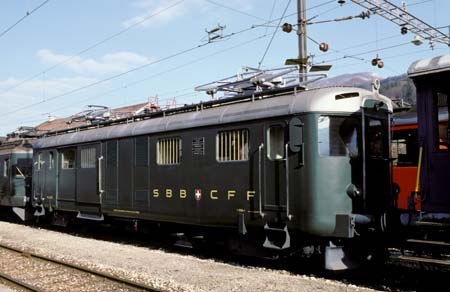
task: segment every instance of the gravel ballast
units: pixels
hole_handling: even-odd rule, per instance
[[[346,291],[378,291],[326,279],[292,274],[286,271],[272,270],[261,268],[237,266],[219,262],[209,259],[201,259],[191,256],[167,252],[148,248],[78,237],[62,233],[15,224],[0,222],[0,243],[31,252],[35,252],[46,256],[96,269],[135,281],[140,282],[164,291],[317,291],[329,292]]]

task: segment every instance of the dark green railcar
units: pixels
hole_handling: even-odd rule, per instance
[[[12,138],[0,143],[0,206],[7,210],[12,210],[24,220],[28,214],[25,211],[25,207],[30,203],[31,187],[32,153],[31,145],[27,139],[20,138],[16,139]]]
[[[184,226],[208,227],[216,230],[231,231],[245,238],[253,238],[266,249],[280,251],[300,251],[308,255],[319,253],[325,255],[325,268],[333,270],[343,269],[354,266],[352,252],[365,257],[371,248],[376,248],[374,240],[385,226],[385,216],[390,202],[391,182],[389,141],[392,106],[390,100],[376,93],[356,88],[334,87],[308,90],[297,89],[259,93],[195,105],[135,118],[140,121],[118,122],[83,128],[42,138],[34,143],[34,169],[33,194],[35,207],[45,207],[46,213],[65,212],[83,219],[100,220],[117,217],[161,222],[180,223]]]

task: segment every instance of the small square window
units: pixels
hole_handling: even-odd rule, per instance
[[[181,163],[182,149],[182,142],[181,138],[177,137],[170,138],[162,138],[157,141],[157,165],[172,165]]]
[[[75,168],[75,149],[63,149],[65,150],[61,150],[60,155],[61,153],[61,168],[64,169],[71,169]]]
[[[223,131],[218,133],[216,137],[216,157],[217,161],[221,162],[232,161],[247,161],[249,156],[249,135],[247,129],[242,129],[238,130]]]

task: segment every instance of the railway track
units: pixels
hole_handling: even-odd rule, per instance
[[[450,272],[450,244],[446,242],[438,241],[415,239],[407,239],[401,248],[394,248],[390,249],[390,261],[395,264],[400,264],[404,266],[425,270],[446,272]]]
[[[298,275],[308,275],[327,279],[340,281],[344,283],[364,287],[368,287],[382,291],[428,291],[432,288],[436,288],[435,291],[440,291],[439,287],[446,285],[450,268],[450,258],[441,254],[440,259],[433,259],[429,254],[431,244],[439,252],[445,243],[410,239],[408,249],[390,248],[390,258],[380,269],[379,265],[374,269],[368,269],[364,268],[360,271],[354,271],[332,275],[318,271],[311,265],[299,264],[298,260],[290,261],[270,261],[257,258],[244,258],[225,253],[218,253],[216,247],[210,252],[204,247],[197,249],[181,249],[173,245],[172,241],[162,236],[150,236],[121,229],[112,230],[106,226],[92,225],[96,228],[74,228],[70,229],[50,228],[59,233],[67,233],[79,237],[84,237],[98,239],[102,241],[119,242],[127,245],[143,247],[151,249],[161,249],[171,252],[191,255],[202,258],[212,258],[222,262],[248,266],[285,270]],[[117,289],[109,289],[113,291],[138,291],[149,290],[144,288],[140,290],[136,289],[123,290]],[[2,249],[0,243],[0,258],[3,258]],[[25,259],[29,254],[20,251]],[[81,291],[66,288],[62,291]],[[100,289],[98,285],[95,291],[103,291],[107,289]],[[412,249],[422,250],[422,255]],[[51,291],[51,289],[44,290],[32,290],[33,291]],[[81,289],[86,292],[90,289]]]
[[[41,255],[24,251],[2,244],[0,244],[0,258],[2,259],[0,267],[0,277],[6,282],[25,291],[47,292],[48,291],[128,291],[132,292],[137,291],[162,291],[152,287],[92,269],[54,259]]]

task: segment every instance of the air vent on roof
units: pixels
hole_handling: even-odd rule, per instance
[[[349,98],[358,97],[359,95],[359,93],[357,92],[349,92],[351,93],[347,93],[339,94],[335,96],[335,100],[337,100]]]

